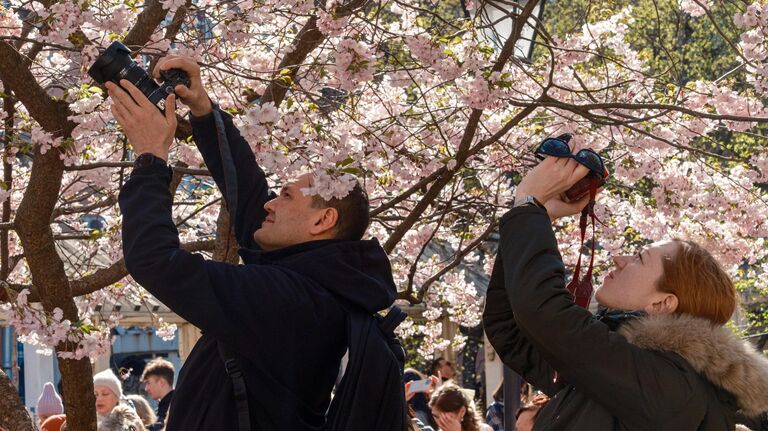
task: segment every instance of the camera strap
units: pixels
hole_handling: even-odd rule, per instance
[[[575,303],[585,309],[589,307],[593,290],[592,277],[595,249],[595,225],[596,217],[594,213],[595,200],[598,186],[598,180],[593,178],[590,183],[589,196],[589,201],[581,213],[579,227],[580,227],[581,239],[579,250],[579,255],[572,280],[567,286],[568,291],[572,294]],[[592,223],[592,235],[590,261],[588,268],[584,278],[580,278],[581,272],[582,250],[583,250],[589,219]]]
[[[225,185],[225,200],[230,218],[230,227],[234,229],[238,203],[237,171],[226,134],[226,131],[220,111],[218,106],[214,106],[213,113],[216,130],[217,131],[218,145],[221,158]]]
[[[237,172],[232,154],[226,134],[225,127],[219,107],[214,105],[212,110],[217,134],[218,145],[222,163],[225,187],[224,194],[230,220],[230,229],[234,228],[235,224],[238,201]],[[250,415],[250,410],[246,382],[241,368],[234,352],[218,340],[218,349],[227,374],[232,382],[235,404],[237,415],[238,431],[247,431],[251,430]]]

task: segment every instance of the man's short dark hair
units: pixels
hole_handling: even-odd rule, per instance
[[[367,194],[358,181],[355,181],[355,186],[344,198],[340,199],[334,198],[327,200],[318,195],[313,195],[312,206],[315,208],[333,208],[337,210],[338,218],[335,229],[335,239],[348,240],[360,240],[364,235],[370,222],[370,207]]]
[[[147,363],[141,377],[141,381],[146,381],[147,377],[154,376],[165,379],[169,386],[173,386],[175,371],[175,369],[172,363],[162,358],[155,358]]]

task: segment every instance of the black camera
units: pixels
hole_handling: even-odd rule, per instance
[[[131,50],[116,40],[100,55],[89,69],[88,74],[98,83],[102,85],[109,80],[118,85],[120,80],[124,79],[130,82],[138,88],[153,104],[157,105],[173,92],[175,87],[180,84],[189,87],[190,83],[188,76],[182,69],[170,69],[159,73],[164,81],[158,85],[145,70],[138,65],[130,56]]]

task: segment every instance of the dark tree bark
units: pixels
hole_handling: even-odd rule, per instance
[[[52,314],[55,308],[62,309],[64,318],[74,322],[79,320],[78,310],[72,297],[69,282],[64,269],[64,265],[56,250],[52,230],[49,222],[59,195],[63,176],[64,166],[57,149],[51,149],[43,155],[38,146],[35,151],[29,184],[17,211],[15,227],[24,249],[32,280],[38,291],[44,310]],[[23,64],[23,56],[11,45],[3,41],[0,45],[0,78],[44,129],[55,136],[68,137],[76,125],[67,118],[70,114],[67,103],[50,98],[31,73]],[[68,423],[71,430],[96,431],[95,397],[93,393],[91,365],[88,358],[77,360],[64,360],[56,355],[62,373],[63,395],[68,407]],[[56,352],[71,352],[76,346],[66,343],[62,343],[56,347]]]
[[[21,401],[16,388],[4,372],[0,369],[0,429],[4,429],[10,431],[35,431],[36,429],[32,420]]]

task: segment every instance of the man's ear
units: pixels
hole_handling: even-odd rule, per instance
[[[332,207],[328,207],[318,211],[313,224],[310,228],[310,234],[317,236],[331,234],[336,227],[338,220],[338,210]]]
[[[645,307],[646,313],[651,314],[674,314],[677,310],[679,305],[679,301],[676,295],[670,293],[662,292],[660,297],[656,298],[656,300],[649,305]]]

